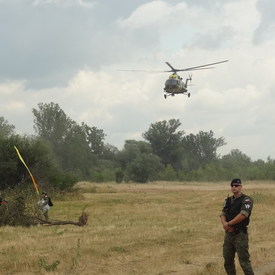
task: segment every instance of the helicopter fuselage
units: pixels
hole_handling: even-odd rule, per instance
[[[177,74],[175,73],[171,74],[167,80],[166,79],[164,90],[165,95],[164,96],[165,98],[170,95],[170,96],[174,96],[176,94],[185,94],[189,96],[187,97],[190,97],[190,93],[188,93],[187,84],[190,79],[186,79],[186,82],[183,82],[182,78]]]

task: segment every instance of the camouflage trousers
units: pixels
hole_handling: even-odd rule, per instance
[[[245,233],[241,231],[242,232],[234,233],[235,232],[230,233],[226,232],[225,234],[223,247],[224,267],[228,275],[236,275],[235,258],[235,254],[237,253],[239,260],[240,264],[245,275],[254,275],[250,260],[250,255],[248,249],[248,233]]]

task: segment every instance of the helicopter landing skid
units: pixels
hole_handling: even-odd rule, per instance
[[[164,98],[167,99],[168,96],[175,96],[175,94],[173,93],[169,93],[171,94],[164,94]],[[192,95],[189,93],[182,93],[183,95],[187,95],[189,97]]]
[[[164,94],[164,96],[165,100],[168,96],[175,96],[175,94],[171,93],[167,94]]]

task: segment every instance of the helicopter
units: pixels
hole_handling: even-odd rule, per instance
[[[177,69],[172,66],[169,62],[165,62],[170,68],[170,70],[162,71],[155,71],[133,70],[120,70],[118,71],[123,71],[144,72],[172,72],[172,73],[166,81],[165,83],[164,92],[164,96],[165,100],[168,96],[174,96],[177,94],[182,94],[187,95],[189,98],[191,94],[188,90],[189,83],[192,79],[192,75],[189,75],[189,76],[184,82],[182,77],[177,74],[177,72],[184,71],[193,71],[197,70],[210,69],[215,68],[210,66],[223,63],[228,62],[228,60],[224,60],[218,62],[206,64],[198,66],[181,69]]]
[[[192,80],[192,75],[189,75],[188,79],[187,77],[184,83],[183,79],[177,73],[177,72],[182,71],[192,71],[196,70],[211,69],[215,67],[208,67],[210,66],[226,62],[228,62],[228,60],[223,60],[225,61],[221,61],[193,67],[181,69],[177,69],[172,66],[169,62],[164,62],[172,69],[168,71],[163,71],[166,72],[172,72],[172,73],[166,81],[165,83],[164,92],[164,97],[166,100],[167,96],[174,96],[177,94],[182,94],[187,95],[189,98],[191,94],[188,90],[188,82]]]

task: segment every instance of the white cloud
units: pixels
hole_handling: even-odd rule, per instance
[[[0,29],[2,34],[2,49],[0,56],[2,63],[0,90],[2,115],[20,131],[30,133],[33,125],[32,108],[36,108],[39,102],[56,102],[74,120],[103,129],[107,135],[106,142],[121,147],[127,138],[142,139],[141,134],[149,128],[150,124],[160,120],[179,119],[182,123],[182,129],[189,133],[213,130],[216,137],[223,136],[228,144],[221,152],[227,153],[232,149],[238,148],[253,159],[260,158],[264,159],[269,155],[275,158],[274,136],[275,80],[273,74],[275,63],[275,40],[272,35],[274,20],[266,0],[216,1],[207,2],[193,1],[123,1],[117,0],[115,4],[107,1],[47,1],[37,0],[31,2],[36,6],[27,6],[28,1],[21,1],[24,5],[11,5],[9,1],[0,10]],[[163,99],[163,87],[168,74],[160,74],[129,72],[118,72],[117,69],[163,70],[169,69],[164,62],[169,61],[175,68],[182,68],[229,59],[228,63],[216,65],[214,70],[194,71],[190,98],[181,95]],[[93,9],[75,9],[86,3],[93,4]],[[22,34],[26,34],[29,43],[22,44]],[[11,24],[19,16],[21,24]],[[180,73],[183,78],[187,77],[187,73]]]
[[[94,6],[94,2],[93,1],[83,0],[34,0],[33,3],[34,6],[43,5],[51,5],[68,6],[79,6],[88,8],[92,8]]]
[[[24,102],[20,101],[10,101],[10,102],[6,104],[5,109],[6,107],[6,110],[14,112],[21,112],[26,110],[26,104]]]
[[[2,98],[2,100],[4,96],[9,96],[11,95],[18,90],[23,89],[24,89],[24,82],[14,81],[6,81],[1,83],[0,84],[0,95]]]
[[[126,19],[120,18],[117,23],[123,28],[132,28],[134,29],[148,27],[150,28],[156,24],[167,29],[172,29],[177,26],[169,25],[166,26],[166,24],[175,23],[180,20],[176,18],[180,13],[184,13],[187,7],[186,3],[175,4],[173,6],[164,1],[159,0],[153,1],[140,6]]]

